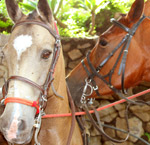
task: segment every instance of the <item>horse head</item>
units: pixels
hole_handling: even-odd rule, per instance
[[[87,96],[96,98],[99,94],[102,95],[106,95],[114,93],[115,90],[119,90],[126,88],[126,89],[132,87],[136,85],[142,81],[150,81],[149,71],[150,69],[149,61],[150,61],[149,57],[149,53],[150,49],[149,50],[150,43],[149,39],[150,31],[150,20],[147,16],[149,15],[149,11],[148,7],[150,3],[148,0],[145,4],[145,10],[144,7],[144,0],[135,0],[130,9],[127,15],[123,15],[117,20],[111,19],[114,25],[112,25],[109,29],[99,36],[99,39],[96,45],[93,49],[81,63],[68,75],[67,79],[68,85],[74,98],[83,94],[85,84],[90,83],[90,87],[87,88],[93,90],[92,95]]]
[[[49,8],[47,0],[39,0],[38,4],[37,9],[28,15],[24,15],[14,0],[6,0],[7,9],[10,17],[15,24],[7,45],[3,49],[4,54],[7,62],[9,74],[9,78],[8,79],[3,87],[3,91],[5,99],[5,109],[3,113],[0,118],[1,131],[8,142],[19,144],[24,144],[30,142],[33,132],[33,128],[35,116],[38,109],[38,105],[48,98],[45,97],[50,95],[50,90],[48,93],[48,88],[50,84],[53,79],[54,68],[57,61],[57,57],[59,52],[55,50],[59,47],[59,39],[55,30],[54,20],[50,8]],[[30,102],[32,102],[30,105],[26,105]]]

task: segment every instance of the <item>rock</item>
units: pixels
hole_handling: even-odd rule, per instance
[[[112,142],[111,141],[107,141],[103,144],[106,145],[135,145],[131,142],[127,141],[123,143],[118,143],[112,144]]]
[[[69,61],[68,67],[71,69],[75,68],[81,61],[83,59],[78,59],[78,60],[70,62]]]
[[[91,132],[91,136],[96,136],[100,135],[100,134],[95,127],[92,127],[90,131]]]
[[[104,128],[105,133],[112,138],[116,139],[116,131],[113,129],[108,128]],[[103,141],[108,141],[110,140],[103,135],[102,138]],[[115,125],[111,125],[109,126],[113,126]]]
[[[105,95],[103,96],[99,96],[99,99],[104,100],[114,100],[113,96],[111,95]]]
[[[138,117],[134,117],[129,119],[129,123],[130,129],[132,134],[137,135],[135,136],[140,137],[144,134],[144,130],[142,126],[142,121],[137,118]],[[131,136],[129,138],[130,141],[135,142],[138,140],[138,139]]]
[[[118,104],[114,106],[116,110],[121,111],[121,110],[125,110],[126,106],[123,102],[122,104]]]
[[[145,127],[145,131],[149,133],[150,133],[150,122],[148,122]]]
[[[123,118],[125,117],[125,111],[126,107],[125,103],[121,103],[123,104],[118,104],[113,107],[118,111],[119,111],[119,116]]]
[[[142,142],[144,141],[139,140],[134,144],[139,145],[145,145],[147,144]],[[149,137],[145,135],[144,134],[141,138],[146,141],[149,142]]]
[[[113,145],[111,141],[105,141],[103,145]]]
[[[94,137],[90,137],[89,144],[90,145],[102,145],[101,141],[101,137],[100,136],[96,136]]]
[[[86,43],[82,45],[79,44],[77,47],[79,49],[85,49],[91,47],[91,44],[90,43]]]
[[[62,48],[64,52],[68,52],[71,48],[71,43],[66,43],[68,44],[64,44],[63,43]]]
[[[138,93],[147,89],[147,88],[148,87],[144,86],[138,85],[140,86],[137,86],[133,88],[133,92],[134,94]]]
[[[66,69],[68,66],[68,57],[64,57],[65,67]]]
[[[145,105],[141,106],[135,105],[136,106],[131,106],[130,109],[132,112],[134,114],[138,117],[143,121],[145,122],[149,122],[150,120],[150,106]]]
[[[133,117],[129,119],[130,132],[135,135],[139,137],[141,137],[143,135],[144,131],[142,125],[142,121],[140,121],[137,117]],[[116,120],[116,127],[124,130],[127,130],[127,125],[125,120],[121,118],[118,117]],[[125,138],[127,134],[126,134],[122,132],[117,131],[117,136],[122,139],[123,139]],[[135,142],[138,140],[138,139],[131,136],[129,138],[130,141]]]
[[[106,131],[104,132],[110,136],[110,137],[115,138],[116,137],[116,133],[114,129],[107,128],[103,130]],[[111,124],[111,126],[112,126],[112,125]]]
[[[119,116],[123,118],[125,118],[125,110],[121,110],[120,112],[119,110]]]
[[[69,56],[71,60],[75,60],[78,59],[83,56],[81,52],[80,51],[80,50],[75,49],[73,50],[72,50],[68,52],[68,56]]]
[[[116,119],[116,128],[123,129],[123,130],[127,130],[127,125],[125,119],[123,119],[119,117]],[[124,132],[117,131],[117,136],[122,139],[125,139],[127,135],[128,134],[122,133]]]
[[[99,112],[100,117],[101,121],[103,121],[109,123],[116,118],[118,114],[114,108],[115,107],[110,107],[112,108],[108,108]],[[105,100],[102,100],[100,103],[100,105],[101,107],[106,105],[110,104],[110,102]]]

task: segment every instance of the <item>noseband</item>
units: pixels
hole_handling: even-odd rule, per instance
[[[15,24],[12,30],[14,30],[17,26],[30,24],[39,25],[43,27],[48,30],[51,35],[55,38],[55,42],[54,47],[53,56],[50,68],[45,83],[41,86],[34,82],[24,77],[20,76],[12,76],[9,78],[8,79],[3,86],[2,91],[4,100],[3,98],[2,102],[6,105],[8,103],[19,103],[34,107],[37,109],[37,115],[39,112],[39,108],[40,108],[44,109],[46,106],[48,90],[49,87],[51,86],[52,82],[54,79],[53,74],[54,76],[54,71],[60,52],[60,38],[57,30],[56,23],[55,26],[56,31],[55,31],[50,27],[44,23],[39,21],[31,20],[26,20]],[[9,86],[9,82],[13,80],[15,80],[23,82],[28,84],[33,87],[37,89],[41,92],[41,94],[38,101],[32,101],[34,102],[25,99],[14,97],[8,97],[7,99],[7,95]]]
[[[131,100],[129,100],[121,93],[123,92],[125,95],[126,91],[124,88],[124,78],[125,72],[126,60],[128,52],[128,50],[131,40],[140,24],[141,24],[146,17],[146,16],[143,15],[140,19],[136,24],[134,24],[132,28],[129,28],[119,22],[114,19],[111,19],[111,22],[115,25],[119,27],[125,31],[127,32],[127,33],[120,43],[114,48],[112,52],[108,55],[96,69],[91,62],[89,57],[90,53],[91,52],[87,53],[86,59],[87,57],[87,62],[90,69],[89,71],[83,60],[81,62],[88,76],[88,79],[92,85],[94,90],[95,90],[97,95],[100,96],[99,92],[98,91],[98,87],[94,79],[95,76],[102,80],[110,89],[124,99],[131,103],[134,103],[135,105],[135,102]],[[122,47],[120,53],[114,65],[108,74],[103,76],[100,74],[99,73],[99,72],[103,67],[115,53],[122,45]],[[123,55],[120,66],[118,74],[119,75],[120,75],[122,71],[122,75],[121,80],[122,88],[122,92],[116,88],[111,84],[111,82],[112,76],[116,67],[120,60],[122,55]],[[82,95],[81,99],[82,103],[81,101],[82,104],[86,102],[87,101],[82,101],[85,100],[84,95]],[[109,79],[109,81],[106,80],[107,76]],[[87,81],[86,84],[87,86]]]

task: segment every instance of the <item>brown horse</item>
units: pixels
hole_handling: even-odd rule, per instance
[[[31,13],[27,16],[22,13],[17,4],[14,0],[6,0],[7,9],[9,14],[10,18],[14,21],[15,25],[11,34],[7,45],[3,49],[4,54],[7,61],[8,69],[9,73],[9,77],[6,83],[3,88],[3,92],[5,96],[4,102],[6,106],[4,111],[0,118],[0,127],[1,131],[5,138],[9,143],[18,144],[27,144],[30,142],[34,145],[34,140],[31,141],[34,131],[35,116],[40,104],[40,115],[41,110],[45,108],[44,112],[47,114],[55,114],[71,112],[69,105],[67,92],[65,78],[65,71],[64,60],[58,36],[55,31],[54,19],[53,18],[52,13],[48,5],[47,0],[39,0],[37,10]],[[43,119],[42,122],[38,137],[38,141],[43,145],[65,145],[67,142],[70,130],[71,125],[72,117],[65,118],[61,118]],[[82,139],[79,127],[75,122],[75,127],[71,141],[71,145],[82,145]],[[52,88],[52,84],[56,91],[60,95],[64,98],[57,97],[59,96],[54,92]],[[32,102],[31,106],[27,105],[26,106],[27,102]]]
[[[145,16],[150,16],[150,12],[149,10],[150,4],[149,0],[144,4],[144,0],[135,0],[128,14],[126,15],[122,15],[120,19],[117,21],[113,19],[111,21],[115,24],[100,36],[99,40],[96,45],[93,49],[81,63],[68,75],[67,80],[71,93],[74,99],[79,103],[87,96],[93,98],[98,98],[98,95],[106,95],[111,94],[115,92],[120,92],[121,88],[123,91],[128,88],[135,86],[143,81],[150,81],[150,56],[149,58],[150,50],[150,40],[149,42],[150,34],[150,18]],[[83,97],[81,100],[81,96]]]

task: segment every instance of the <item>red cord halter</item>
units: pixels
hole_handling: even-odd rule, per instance
[[[30,101],[25,99],[13,97],[9,97],[5,99],[4,104],[6,105],[8,103],[18,103],[33,107],[35,107],[37,111],[36,114],[39,114],[39,101]]]

